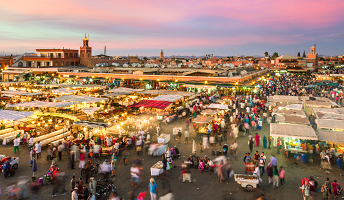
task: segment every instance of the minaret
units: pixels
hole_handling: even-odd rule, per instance
[[[83,45],[84,46],[80,47],[80,64],[85,66],[88,67],[92,67],[92,63],[91,59],[92,55],[92,47],[89,47],[89,38],[86,37],[86,33],[85,35],[85,38],[83,40]]]
[[[163,59],[164,57],[163,49],[162,51],[161,49],[160,55],[160,59]]]

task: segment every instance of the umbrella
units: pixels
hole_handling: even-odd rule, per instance
[[[195,139],[193,139],[192,153],[196,153],[197,152]]]
[[[33,158],[32,162],[33,160],[32,167],[33,176],[34,178],[34,174],[37,170],[37,166],[35,157],[33,157]]]

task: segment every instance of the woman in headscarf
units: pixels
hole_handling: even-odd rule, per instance
[[[267,138],[264,134],[263,139],[263,148],[266,149],[267,147]]]

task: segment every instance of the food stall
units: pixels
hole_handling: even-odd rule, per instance
[[[202,111],[201,114],[204,115],[209,116],[213,116],[217,114],[218,112],[219,114],[219,111],[214,109],[206,109]]]
[[[192,121],[195,125],[195,130],[198,135],[203,135],[208,134],[206,135],[210,134],[211,131],[208,129],[208,125],[213,119],[213,117],[206,116],[200,115],[198,116]]]
[[[170,134],[161,134],[158,138],[158,143],[162,143],[167,144],[170,140]]]
[[[327,130],[317,130],[317,134],[320,142],[319,144],[322,144],[320,145],[325,146],[331,149],[332,157],[333,157],[338,168],[342,168],[343,164],[344,143],[344,132],[335,131]]]
[[[255,175],[236,174],[235,174],[234,173],[234,177],[235,181],[248,191],[251,192],[255,187],[256,189],[259,183],[259,180],[257,176]]]
[[[151,176],[158,176],[163,173],[163,165],[162,161],[158,161],[157,163],[153,165],[150,169],[151,169]],[[166,170],[170,170],[170,167],[168,163],[166,169]]]
[[[305,125],[287,124],[271,123],[270,126],[270,136],[272,136],[276,143],[277,137],[284,138],[284,145],[285,149],[284,150],[288,158],[290,153],[291,154],[301,154],[301,159],[303,162],[307,162],[307,155],[308,153],[313,154],[313,147],[307,142],[313,140],[318,140],[318,138],[313,128],[310,126]]]

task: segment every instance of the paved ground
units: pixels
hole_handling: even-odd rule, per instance
[[[173,140],[172,129],[174,125],[185,127],[185,121],[180,121],[170,123],[172,124],[162,126],[162,133],[167,133],[171,134],[171,138],[170,147],[177,145],[183,157],[175,160],[174,161],[177,167],[170,170],[170,180],[172,192],[177,199],[255,199],[263,192],[269,200],[297,199],[302,199],[301,189],[300,191],[301,178],[312,176],[321,184],[325,182],[326,176],[332,180],[337,179],[344,187],[344,179],[340,176],[344,172],[334,167],[330,174],[325,174],[319,168],[319,162],[316,158],[314,164],[303,164],[298,161],[295,162],[294,158],[287,158],[281,154],[276,156],[278,160],[278,166],[284,165],[286,172],[285,186],[273,189],[271,185],[268,184],[266,175],[262,176],[263,181],[259,186],[259,188],[253,192],[246,192],[232,179],[221,183],[217,182],[217,175],[205,173],[200,173],[196,170],[192,170],[192,176],[196,181],[193,183],[184,183],[179,179],[180,175],[179,165],[191,154],[192,144],[179,144]],[[19,176],[24,176],[31,177],[32,175],[29,160],[30,160],[28,147],[20,147],[20,152],[16,154],[13,153],[13,144],[5,146],[0,145],[0,155],[14,156],[15,155],[20,157],[20,164],[15,176],[5,180],[3,176],[0,177],[0,185],[2,192],[0,199],[5,199],[4,188],[10,183],[16,181]],[[125,166],[122,160],[116,167],[115,185],[117,190],[121,196],[127,199],[128,191],[132,188],[130,178],[130,165]],[[247,143],[247,136],[237,138],[238,146],[238,157],[237,161],[232,161],[232,165],[235,173],[244,173],[244,164],[242,160],[245,153],[249,151]],[[152,158],[146,154],[142,156],[144,168],[143,183],[139,188],[134,191],[137,196],[139,192],[148,191],[148,182],[150,177],[150,167],[162,158],[156,157]],[[68,157],[64,156],[62,161],[57,161],[61,170],[66,172],[68,179],[66,189],[69,190],[69,181],[74,173],[78,178],[80,175],[80,169],[71,170],[70,167]],[[38,160],[38,172],[36,172],[36,177],[42,177],[49,168],[49,162],[45,159],[46,151],[42,150],[43,158]],[[39,199],[43,199],[43,197],[51,197],[53,186],[45,183],[39,193]],[[253,151],[258,150],[260,154],[263,150],[268,157],[272,153],[276,153],[276,147],[270,150],[259,147],[254,147]],[[163,189],[160,179],[156,177],[159,192],[158,197],[167,193],[167,189]],[[268,135],[269,129],[268,125],[264,123],[262,131],[257,132],[261,135]],[[205,150],[203,153],[197,152],[197,155],[201,157],[207,155],[213,158],[210,150]],[[58,196],[53,198],[59,200],[71,198],[68,196],[62,196],[59,192]],[[130,160],[134,159],[136,155],[133,148],[130,151]],[[320,194],[315,194],[315,199],[320,199]],[[230,144],[234,139],[229,139],[226,144]],[[196,149],[200,150],[200,145],[198,144]],[[222,149],[217,144],[216,149]],[[155,135],[151,139],[156,140]],[[96,178],[101,178],[99,174]]]

